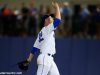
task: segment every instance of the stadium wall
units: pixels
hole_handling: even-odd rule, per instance
[[[78,39],[69,38],[65,39],[56,39],[56,43],[57,53],[54,57],[55,58],[55,62],[57,63],[59,70],[61,74],[62,75],[100,75],[100,40],[94,40],[82,39]],[[30,50],[34,42],[35,38],[22,38],[18,37],[16,38],[12,37],[14,38],[0,38],[0,72],[20,72],[20,71],[16,65],[16,64],[18,61],[22,61],[23,59],[27,59],[26,58],[30,52]],[[37,67],[36,63],[36,59],[37,55],[31,63],[29,67],[29,70],[27,72],[23,72],[23,74],[21,75],[35,75]]]

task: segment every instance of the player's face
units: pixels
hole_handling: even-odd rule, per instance
[[[46,20],[45,18],[45,22],[49,24],[53,22],[53,19],[50,15]]]

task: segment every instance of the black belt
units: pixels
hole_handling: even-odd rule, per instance
[[[54,57],[54,55],[48,53],[48,56],[50,56]]]
[[[55,55],[48,53],[46,54],[49,56],[55,57],[53,56]],[[44,53],[39,53],[42,54]]]

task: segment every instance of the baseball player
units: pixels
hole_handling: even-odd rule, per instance
[[[20,67],[21,66],[24,64],[24,66],[28,65],[31,61],[33,57],[38,50],[40,50],[40,53],[37,59],[38,68],[37,73],[36,75],[60,75],[60,74],[56,65],[54,61],[53,57],[56,52],[55,45],[55,39],[54,35],[55,35],[54,31],[60,23],[61,22],[61,18],[59,6],[57,2],[52,2],[52,4],[55,9],[55,14],[54,16],[51,14],[44,15],[42,19],[43,21],[44,26],[39,33],[35,42],[32,49],[30,54],[26,61],[24,61],[19,63],[18,62],[19,66],[20,68],[24,68],[22,67]],[[24,69],[25,71],[25,68]]]

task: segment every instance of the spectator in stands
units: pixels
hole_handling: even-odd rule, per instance
[[[88,32],[91,37],[93,38],[95,36],[96,32],[96,5],[88,5],[88,9],[90,13],[90,16],[89,21],[90,19],[89,26],[89,32]]]
[[[20,35],[25,36],[29,35],[28,34],[28,26],[29,16],[28,18],[29,14],[29,8],[25,6],[25,3],[22,3],[21,6],[22,6],[21,9],[21,14],[22,16],[20,24],[21,25],[20,30]]]
[[[17,8],[15,4],[14,7],[12,11],[13,11],[12,16],[12,18],[14,22],[13,21],[14,29],[12,30],[13,32],[13,36],[19,36],[19,30],[21,27],[20,22],[22,18],[22,16],[20,11],[21,10]]]
[[[72,17],[72,36],[76,36],[74,37],[79,36],[80,36],[81,29],[82,23],[82,19],[81,12],[82,10],[81,5],[77,4],[78,5],[74,5],[74,9]]]
[[[36,36],[37,30],[37,16],[38,10],[35,6],[35,1],[34,1],[30,3],[29,8],[30,13],[29,18],[29,24],[28,22],[29,26],[28,31],[29,36]]]
[[[80,28],[81,29],[80,33],[80,37],[85,38],[89,37],[88,36],[88,26],[90,13],[87,8],[88,7],[82,7],[81,15],[82,21]]]
[[[3,30],[3,35],[6,36],[11,35],[11,30],[10,19],[9,18],[12,12],[10,8],[9,9],[6,3],[2,8],[1,10],[2,16],[2,22],[3,28],[4,32]]]
[[[62,15],[63,19],[64,23],[63,21],[64,25],[63,23],[64,27],[63,26],[64,29],[64,33],[65,31],[64,36],[69,36],[71,33],[70,29],[71,31],[71,25],[70,21],[71,19],[72,11],[70,7],[68,2],[64,2],[63,5],[62,9],[61,12],[62,10]]]
[[[16,35],[17,29],[17,16],[18,12],[15,7],[13,10],[12,8],[12,11],[10,15],[9,14],[9,19],[11,34],[10,32],[11,36],[16,36],[17,34]]]
[[[96,17],[96,37],[100,39],[100,5],[97,5],[97,9],[96,12],[97,10]]]

